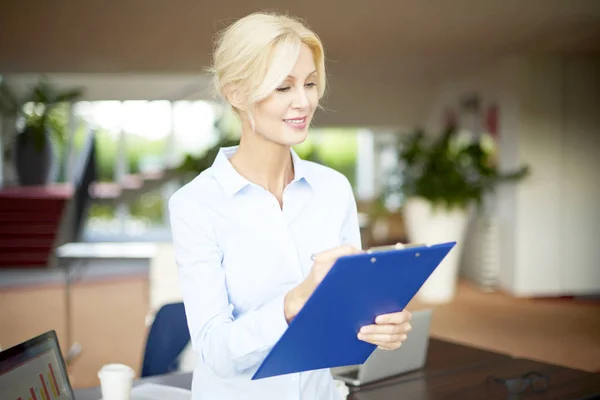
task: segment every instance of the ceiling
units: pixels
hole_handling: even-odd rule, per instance
[[[231,21],[256,10],[276,10],[301,17],[319,34],[326,48],[330,87],[322,122],[336,125],[412,122],[420,117],[436,84],[477,69],[497,59],[538,53],[583,52],[600,52],[600,0],[451,0],[344,1],[310,0],[299,1],[233,0],[227,1],[127,0],[108,2],[75,0],[33,3],[23,1],[3,0],[0,10],[0,74],[51,73],[64,82],[82,82],[88,85],[88,98],[207,98],[207,80],[202,71],[210,62],[213,34]]]

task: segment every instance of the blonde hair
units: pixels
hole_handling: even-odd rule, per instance
[[[237,21],[218,34],[216,38],[213,65],[209,70],[213,76],[213,86],[215,93],[226,100],[226,91],[228,87],[234,87],[249,106],[267,98],[287,77],[297,61],[302,44],[307,45],[311,50],[317,70],[317,89],[320,98],[324,95],[326,84],[324,50],[321,42],[317,35],[296,18],[278,14],[261,12],[251,14]]]

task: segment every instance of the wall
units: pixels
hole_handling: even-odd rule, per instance
[[[520,123],[519,150],[520,158],[531,163],[535,172],[529,184],[519,186],[517,193],[518,205],[516,237],[518,241],[515,264],[516,278],[513,292],[524,295],[564,294],[568,295],[600,293],[600,271],[597,267],[600,251],[596,242],[600,235],[600,186],[598,182],[600,139],[600,57],[570,56],[562,58],[541,57],[529,60],[525,63],[520,76],[520,91],[522,118]]]
[[[526,181],[516,185],[506,185],[499,188],[495,203],[488,204],[487,215],[495,215],[498,221],[499,287],[518,296],[570,295],[600,292],[600,270],[596,267],[600,254],[600,247],[595,242],[600,236],[600,186],[597,175],[600,170],[600,158],[596,155],[600,147],[600,57],[579,57],[537,56],[499,62],[465,78],[446,83],[439,88],[426,123],[429,131],[439,132],[445,108],[457,105],[461,95],[477,92],[483,101],[483,105],[495,103],[499,106],[499,131],[500,167],[505,170],[512,169],[524,163],[531,165],[532,174]],[[467,244],[461,273],[476,280],[481,269],[473,257],[479,233],[472,228]]]
[[[569,59],[564,67],[566,82],[564,93],[564,127],[562,147],[563,164],[561,210],[560,224],[563,234],[561,243],[565,249],[560,255],[561,264],[568,267],[560,270],[560,280],[564,291],[593,292],[600,293],[600,269],[597,264],[600,259],[600,247],[598,243],[600,236],[600,121],[600,55],[593,58]]]
[[[443,84],[438,89],[425,124],[428,132],[438,134],[442,128],[444,114],[448,108],[458,110],[461,97],[466,94],[475,93],[479,95],[484,109],[489,105],[496,104],[499,110],[498,141],[501,168],[508,169],[519,165],[516,141],[519,117],[518,81],[522,60],[516,59],[507,59],[470,74],[467,77]],[[509,239],[514,236],[516,205],[516,189],[511,186],[500,187],[497,194],[500,201],[488,203],[484,216],[496,215],[499,221],[497,242],[488,247],[496,247],[494,253],[499,254],[499,260],[495,263],[496,267],[490,264],[489,268],[496,269],[488,272],[481,269],[479,248],[481,248],[483,235],[480,229],[480,219],[472,221],[465,239],[464,253],[461,264],[461,274],[471,280],[479,282],[494,274],[493,281],[500,279],[502,286],[511,288],[514,284],[514,268],[507,267],[514,265],[515,242]],[[474,121],[465,121],[472,125]]]
[[[539,58],[523,60],[519,78],[519,103],[520,115],[517,139],[519,158],[532,166],[532,174],[525,183],[516,187],[516,224],[513,238],[507,237],[506,240],[515,240],[514,267],[515,278],[512,286],[508,286],[513,292],[525,295],[550,295],[561,291],[559,278],[561,265],[560,252],[562,233],[560,223],[560,205],[562,177],[561,141],[563,133],[562,116],[563,95],[562,90],[563,83],[562,74],[563,60],[557,57]]]
[[[326,94],[320,103],[323,109],[317,111],[313,124],[317,128],[336,127],[392,127],[405,122],[412,124],[422,119],[431,94],[432,86],[429,80],[417,75],[392,74],[393,80],[381,78],[368,80],[363,77],[390,75],[381,71],[381,63],[375,63],[368,69],[352,70],[345,74],[329,72]],[[48,73],[44,75],[59,89],[84,88],[81,100],[88,101],[121,100],[120,101],[157,99],[170,100],[215,100],[208,77],[200,74],[151,74],[139,73],[133,74],[123,73],[110,74],[98,73],[81,74],[73,73]],[[23,95],[29,88],[38,82],[39,74],[8,74],[3,77],[18,95]]]
[[[498,103],[501,109],[509,108],[511,112],[503,112],[499,115],[504,119],[500,122],[501,138],[506,136],[508,126],[506,124],[508,114],[512,113],[516,101],[515,90],[517,83],[518,72],[521,64],[521,59],[514,58],[491,64],[460,79],[444,83],[438,87],[428,112],[425,124],[428,131],[439,131],[442,127],[442,118],[447,107],[458,108],[460,96],[470,93],[479,93],[484,105]]]

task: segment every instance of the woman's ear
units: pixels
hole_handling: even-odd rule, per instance
[[[226,98],[231,105],[235,108],[240,110],[245,111],[245,98],[237,87],[233,85],[227,85],[224,90]]]

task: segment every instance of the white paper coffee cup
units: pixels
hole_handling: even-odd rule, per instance
[[[135,374],[132,368],[123,364],[107,364],[102,367],[98,373],[101,386],[102,400],[130,400],[133,379]]]

